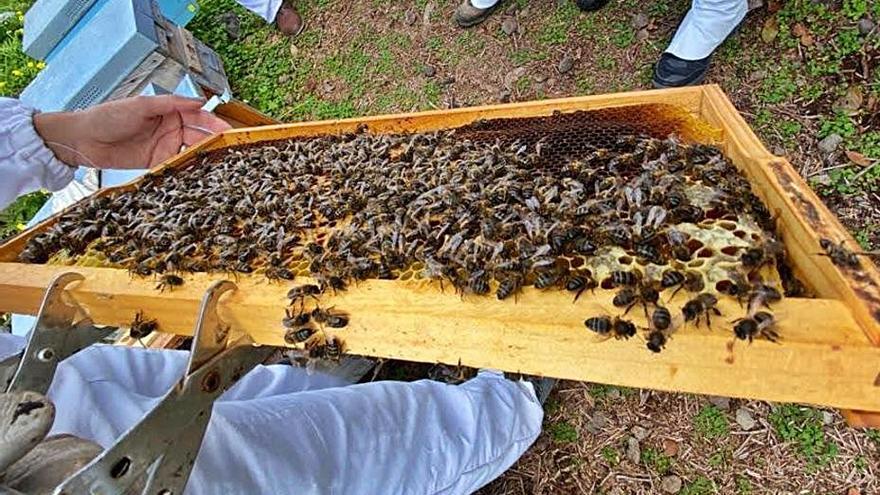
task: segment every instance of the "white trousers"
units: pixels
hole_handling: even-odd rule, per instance
[[[217,401],[185,493],[190,494],[444,494],[469,494],[503,473],[533,443],[540,431],[543,413],[530,383],[509,381],[499,373],[485,371],[462,385],[454,386],[426,380],[415,382],[377,382],[352,386],[338,378],[320,374],[307,375],[303,369],[285,365],[257,366]],[[60,364],[48,394],[58,410],[51,433],[70,433],[107,447],[158,402],[186,368],[187,352],[95,345],[80,352]],[[0,354],[17,351],[23,345],[23,338],[0,333]]]
[[[276,15],[282,3],[282,0],[236,0],[241,6],[249,10],[262,18],[269,23],[273,23]]]
[[[672,41],[665,51],[686,60],[697,60],[707,57],[716,49],[744,18],[748,10],[747,0],[692,0],[691,8],[680,25]],[[470,0],[472,6],[483,9],[488,8],[496,4],[500,0]]]

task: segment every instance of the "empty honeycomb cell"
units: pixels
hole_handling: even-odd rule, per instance
[[[734,286],[733,282],[727,279],[719,280],[715,285],[715,291],[722,293],[729,293],[729,290]]]
[[[573,269],[577,269],[584,265],[585,264],[585,260],[581,257],[574,257],[569,260],[571,268]]]
[[[702,267],[705,263],[705,259],[696,259],[686,264],[690,268],[698,268]]]
[[[710,258],[714,256],[714,251],[710,248],[705,248],[700,250],[696,255],[700,258]]]
[[[718,225],[726,230],[730,231],[734,231],[737,229],[737,225],[735,222],[727,221],[720,221],[722,222],[718,222]]]
[[[611,278],[607,277],[602,280],[600,284],[600,288],[607,290],[613,289],[615,286]]]
[[[691,238],[687,243],[687,248],[690,250],[691,254],[695,254],[698,250],[702,248],[704,245],[700,240],[693,238]]]
[[[735,236],[741,239],[744,239],[747,235],[747,233],[745,231],[741,230],[735,230],[734,233]]]
[[[738,246],[726,246],[720,250],[722,253],[728,256],[736,256],[740,249]]]
[[[629,256],[622,256],[618,258],[618,262],[622,265],[629,265],[633,263],[633,258]]]

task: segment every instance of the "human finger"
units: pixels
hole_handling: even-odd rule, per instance
[[[182,112],[181,114],[184,130],[183,138],[184,144],[189,145],[195,144],[210,135],[222,132],[231,128],[230,124],[211,113],[199,110],[198,111]]]
[[[164,95],[160,96],[141,96],[133,98],[132,104],[143,111],[149,116],[156,116],[168,114],[174,112],[191,112],[200,109],[205,102],[205,100],[198,98],[191,98],[174,95]]]

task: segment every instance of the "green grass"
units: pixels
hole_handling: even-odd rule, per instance
[[[705,405],[694,419],[694,428],[699,437],[706,439],[713,439],[725,436],[729,433],[729,423],[723,412],[714,405]]]
[[[878,449],[880,449],[880,430],[876,429],[866,429],[865,432],[866,436],[872,441],[874,442]]]
[[[751,495],[753,492],[753,488],[751,483],[749,479],[743,476],[737,476],[735,481],[736,493],[738,495]]]
[[[620,454],[618,450],[611,446],[606,446],[601,449],[600,454],[605,462],[612,467],[616,466],[620,460]]]
[[[566,421],[560,421],[550,425],[547,429],[552,439],[558,443],[571,443],[575,442],[579,439],[579,435],[575,427]]]
[[[21,51],[21,39],[23,31],[23,2],[12,2],[10,10],[17,11],[15,15],[0,24],[0,96],[7,96],[16,97],[23,90],[46,64],[32,59]]]
[[[838,448],[836,444],[826,437],[820,412],[815,409],[788,404],[774,407],[769,416],[769,421],[775,433],[782,441],[794,443],[798,452],[808,463],[812,469],[817,469],[825,466],[837,456]]]
[[[702,475],[697,477],[692,481],[684,486],[678,495],[707,495],[714,494],[716,491],[715,483],[710,479]]]
[[[564,4],[556,6],[554,11],[537,33],[537,41],[541,44],[548,47],[559,46],[568,41],[568,35],[579,13],[578,9],[573,2],[565,2]]]
[[[641,462],[647,467],[662,476],[667,474],[670,472],[673,462],[671,458],[656,448],[649,447],[642,450],[641,455]]]

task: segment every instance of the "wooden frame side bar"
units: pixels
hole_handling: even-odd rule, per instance
[[[686,327],[676,332],[666,350],[659,354],[649,352],[641,335],[626,341],[598,339],[582,325],[586,316],[613,313],[610,291],[600,291],[597,298],[573,303],[567,293],[526,290],[517,302],[460,297],[430,284],[376,280],[363,282],[347,291],[323,297],[320,304],[351,312],[351,324],[335,333],[344,340],[349,352],[371,356],[494,368],[555,377],[674,391],[712,394],[880,411],[880,349],[872,347],[841,301],[786,299],[773,307],[785,343],[777,344],[760,339],[751,344],[733,338],[729,321],[742,312],[734,301],[721,301],[724,317],[713,319],[713,329]],[[153,279],[132,279],[122,271],[100,268],[36,266],[0,263],[0,310],[34,314],[47,284],[55,273],[73,269],[87,278],[70,292],[98,324],[126,325],[138,310],[159,321],[161,330],[185,335],[191,333],[202,292],[215,278],[195,274],[173,292],[158,292]],[[222,299],[219,310],[224,320],[249,333],[258,343],[285,346],[281,321],[290,284],[270,284],[259,276],[238,279],[239,290]],[[636,323],[644,327],[644,317],[634,310]]]

